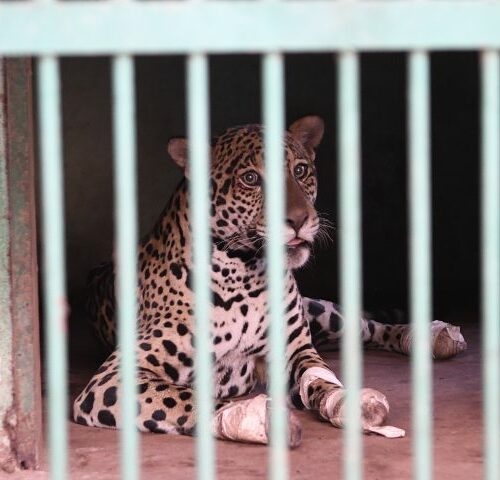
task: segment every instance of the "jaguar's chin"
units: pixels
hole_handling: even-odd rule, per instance
[[[302,267],[308,260],[310,256],[310,245],[305,242],[301,243],[301,244],[294,246],[287,245],[287,254],[288,264],[291,269],[296,269]]]

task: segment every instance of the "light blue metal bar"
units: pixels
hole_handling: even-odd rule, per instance
[[[133,59],[127,55],[121,55],[114,58],[112,63],[113,79],[113,119],[114,141],[115,201],[116,263],[116,287],[118,330],[118,338],[120,353],[120,371],[121,381],[120,385],[121,417],[122,428],[121,435],[121,471],[123,480],[135,480],[139,478],[139,442],[136,423],[137,411],[137,390],[135,348],[136,343],[137,307],[137,199],[136,176],[136,148],[134,70]]]
[[[413,340],[412,363],[412,388],[414,447],[414,479],[419,480],[430,480],[432,476],[432,373],[431,332],[430,328],[431,318],[431,293],[432,289],[431,260],[431,211],[429,109],[430,102],[429,85],[429,63],[428,54],[422,51],[416,51],[409,54],[409,104],[408,127],[409,149],[409,195],[410,243],[409,247],[410,261],[410,276],[411,300],[410,315]]]
[[[483,319],[482,342],[483,351],[484,453],[485,463],[484,476],[485,480],[497,480],[500,476],[500,395],[499,376],[500,354],[500,190],[500,59],[498,51],[484,51],[481,55],[482,87],[482,211],[482,313]]]
[[[288,442],[287,407],[286,403],[287,391],[285,343],[286,335],[284,316],[284,291],[285,253],[283,241],[283,231],[285,207],[284,160],[283,134],[285,129],[284,120],[284,84],[283,56],[278,53],[264,55],[262,73],[265,158],[265,206],[268,242],[266,248],[268,284],[269,319],[269,342],[268,365],[269,378],[268,391],[271,398],[271,418],[270,439],[271,447],[269,459],[269,478],[273,480],[284,480],[288,478]]]
[[[343,380],[346,388],[346,421],[344,439],[344,475],[347,480],[360,480],[362,476],[362,451],[360,405],[360,393],[362,374],[362,362],[360,326],[362,295],[361,249],[360,158],[359,95],[359,63],[357,54],[350,51],[340,53],[338,64],[339,80],[338,84],[339,164],[340,242],[339,261],[341,269],[340,295],[345,320],[342,347]]]
[[[43,231],[42,237],[44,302],[45,312],[45,345],[48,391],[48,451],[51,480],[65,480],[67,476],[67,421],[68,417],[67,402],[68,397],[67,386],[68,381],[67,370],[67,321],[65,249],[64,240],[64,208],[60,104],[60,90],[58,60],[54,57],[43,57],[39,60],[38,69],[39,76],[38,93],[40,120],[41,183]]]
[[[214,441],[212,437],[213,394],[213,370],[211,349],[212,341],[211,334],[212,310],[209,286],[211,279],[210,275],[211,255],[209,221],[210,217],[209,204],[209,193],[210,163],[209,146],[210,142],[209,111],[208,61],[204,54],[193,54],[187,58],[188,122],[190,189],[191,221],[193,248],[196,335],[195,364],[196,380],[195,378],[197,411],[197,441],[196,445],[197,465],[197,479],[210,480],[215,478],[215,456]]]
[[[54,2],[46,6],[35,2],[0,2],[0,55],[64,54],[81,55],[115,54],[125,51],[136,54],[208,52],[215,53],[244,52],[248,53],[282,51],[293,52],[330,52],[334,50],[356,49],[361,50],[457,49],[500,48],[500,2],[496,0],[421,0],[417,2],[402,0],[374,0],[351,3],[327,0],[298,0],[272,3],[249,0],[220,0],[211,2],[159,1],[122,3],[118,9],[114,2]]]

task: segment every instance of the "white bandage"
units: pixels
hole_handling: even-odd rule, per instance
[[[268,396],[261,394],[249,399],[235,401],[230,403],[217,411],[213,421],[213,431],[216,437],[229,440],[264,444],[268,443],[267,427],[266,422]]]
[[[460,331],[460,327],[456,326],[438,320],[434,320],[431,325],[431,329],[433,352],[433,358],[440,359],[446,359],[454,356],[466,350],[467,344],[463,336]]]
[[[460,330],[460,327],[442,321],[436,320],[431,323],[431,331],[432,353],[434,359],[448,359],[466,350],[467,344]],[[403,331],[403,335],[400,341],[401,351],[409,356],[413,348],[413,336],[409,327]]]
[[[405,430],[392,426],[373,426],[366,429],[366,431],[378,434],[383,436],[387,438],[401,438],[405,436]]]
[[[320,379],[327,381],[336,385],[343,389],[342,383],[338,379],[333,372],[325,368],[321,367],[309,367],[303,374],[300,380],[300,395],[302,402],[306,408],[310,408],[309,398],[307,393],[309,385],[315,380]]]
[[[362,428],[365,433],[372,432],[390,438],[398,438],[406,436],[404,430],[393,426],[381,425],[386,419],[389,412],[389,404],[385,396],[381,393],[375,390],[366,388],[361,390],[361,396],[360,401],[362,406],[372,413],[367,416],[363,415],[362,422]],[[333,390],[323,399],[319,410],[322,417],[329,420],[336,427],[343,428],[345,420],[345,404],[342,400],[345,395],[345,390]]]

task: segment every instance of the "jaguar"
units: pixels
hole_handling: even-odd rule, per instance
[[[215,405],[212,429],[215,437],[240,441],[267,443],[269,400],[265,394],[247,397],[259,383],[265,382],[265,358],[268,351],[269,310],[266,283],[266,223],[264,209],[265,183],[263,125],[251,124],[229,129],[217,138],[211,147],[210,190],[211,271],[210,287],[213,306],[211,317],[211,343]],[[167,151],[184,173],[184,177],[149,234],[142,241],[138,249],[137,388],[137,428],[142,431],[161,433],[193,434],[196,426],[196,409],[193,387],[195,373],[193,360],[196,331],[193,315],[193,268],[189,197],[190,173],[188,141],[182,137],[169,140]],[[294,122],[283,135],[286,211],[283,238],[286,254],[286,262],[283,321],[286,326],[286,375],[291,406],[317,412],[321,418],[338,426],[338,415],[344,396],[343,385],[318,353],[317,347],[336,342],[342,334],[344,322],[339,307],[332,302],[308,298],[301,295],[293,272],[308,262],[312,246],[324,227],[315,205],[317,193],[316,150],[324,134],[324,123],[318,116],[306,116]],[[78,424],[97,427],[120,428],[119,375],[120,350],[116,343],[115,299],[114,294],[115,273],[112,261],[94,268],[90,275],[88,309],[98,336],[110,350],[110,354],[74,402],[73,417]],[[362,338],[365,345],[408,354],[411,342],[409,326],[384,324],[364,317],[361,321]],[[385,397],[375,390],[366,390],[361,398],[361,412],[365,423],[380,424],[385,417]],[[301,436],[300,424],[294,414],[289,412],[289,444],[298,446]],[[383,398],[382,403],[374,402],[374,398]]]

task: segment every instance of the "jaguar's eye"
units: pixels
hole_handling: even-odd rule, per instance
[[[300,179],[302,179],[306,177],[308,173],[308,165],[304,163],[303,163],[296,165],[294,168],[294,174],[295,178]]]
[[[260,175],[257,172],[253,171],[246,171],[240,178],[243,183],[247,186],[254,187],[260,185],[261,181]]]

